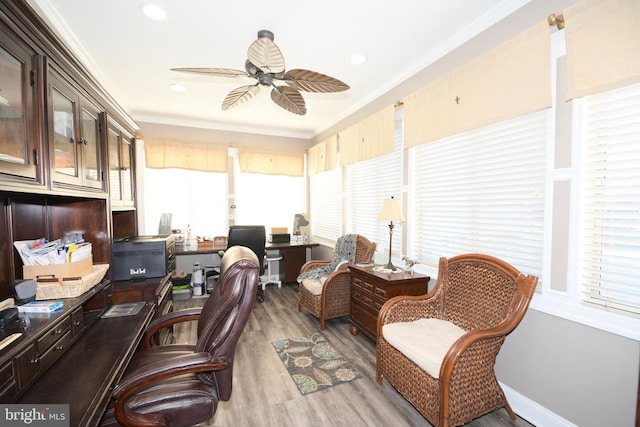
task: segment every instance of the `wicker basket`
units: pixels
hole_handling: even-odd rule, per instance
[[[82,276],[81,280],[74,280],[58,282],[38,282],[37,287],[36,300],[42,300],[58,299],[78,297],[96,285],[101,282],[109,268],[109,264],[94,264],[92,272]]]

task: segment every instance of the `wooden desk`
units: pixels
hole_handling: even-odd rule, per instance
[[[153,304],[147,303],[138,315],[134,316],[103,319],[99,318],[70,349],[65,352],[60,358],[20,399],[17,404],[70,404],[70,426],[94,426],[98,424],[109,402],[112,390],[123,374],[141,339],[145,328],[151,320],[155,312]]]
[[[284,243],[275,243],[267,242],[265,248],[268,251],[278,251],[284,258],[280,261],[284,267],[284,283],[295,283],[301,267],[307,260],[307,249],[319,246],[319,243],[309,242],[300,242],[292,241]],[[175,256],[190,255],[217,254],[219,250],[224,250],[225,248],[183,248],[176,248]]]
[[[363,267],[349,266],[351,273],[351,288],[350,331],[352,335],[357,335],[360,331],[375,342],[377,338],[377,318],[379,310],[386,301],[392,297],[400,295],[421,295],[426,293],[428,288],[429,276],[415,273],[407,274],[402,272],[394,273],[375,272],[372,267]]]

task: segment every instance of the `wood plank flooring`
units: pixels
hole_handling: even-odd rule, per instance
[[[361,334],[354,337],[349,332],[348,317],[328,321],[323,334],[334,347],[362,374],[363,378],[304,396],[298,391],[271,344],[275,340],[319,332],[319,321],[307,312],[298,312],[296,286],[283,284],[282,288],[267,286],[264,303],[256,303],[236,350],[232,398],[227,402],[220,402],[213,420],[198,426],[217,427],[292,427],[307,426],[311,427],[410,426],[415,427],[430,426],[426,419],[391,386],[386,381],[380,386],[375,380],[375,344]],[[529,423],[519,418],[515,421],[511,420],[505,410],[501,409],[471,422],[468,426],[477,427],[501,426],[532,427]],[[196,342],[196,333],[194,325],[176,327],[174,340],[181,343]],[[190,300],[175,302],[174,310],[203,305],[206,298],[195,298]]]

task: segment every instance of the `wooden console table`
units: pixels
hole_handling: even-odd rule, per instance
[[[415,273],[409,274],[403,272],[389,273],[376,272],[372,267],[362,267],[350,266],[351,274],[351,292],[350,331],[352,335],[357,335],[360,331],[373,341],[377,341],[377,318],[379,310],[386,301],[392,297],[400,295],[421,295],[426,293],[428,288],[429,276]]]

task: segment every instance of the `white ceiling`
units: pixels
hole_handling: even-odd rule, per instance
[[[140,12],[140,0],[28,0],[60,36],[117,102],[137,121],[307,138],[311,138],[346,117],[490,26],[526,4],[530,0],[448,0],[444,1],[402,0],[396,2],[377,0],[270,1],[254,0],[217,2],[210,0],[151,0],[166,10],[169,18],[164,21],[152,21]],[[305,68],[338,78],[351,86],[347,92],[322,94],[302,92],[309,110],[305,116],[297,116],[282,109],[271,101],[269,88],[263,88],[257,98],[230,110],[222,111],[220,106],[227,93],[238,86],[252,84],[252,80],[191,75],[169,71],[176,67],[213,67],[243,69],[248,48],[262,28],[275,33],[275,42],[283,53],[287,69]],[[363,54],[369,59],[363,65],[352,65],[349,60],[353,54]],[[182,93],[171,91],[170,84],[180,83],[188,89]]]

